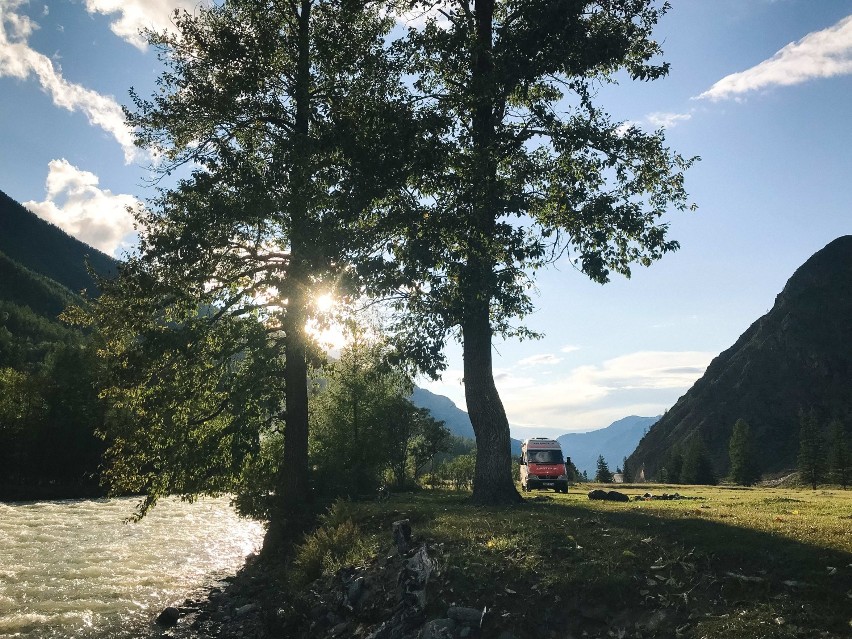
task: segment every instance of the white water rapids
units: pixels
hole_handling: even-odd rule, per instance
[[[133,511],[136,499],[78,500],[0,504],[0,638],[41,639],[132,639],[151,636],[151,622],[165,606],[179,603],[209,582],[237,571],[248,554],[258,550],[264,533],[260,524],[239,518],[224,499],[206,499],[190,505],[173,499],[161,501],[139,524],[122,523]]]

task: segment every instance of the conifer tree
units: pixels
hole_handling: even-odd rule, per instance
[[[844,489],[849,485],[850,474],[852,474],[852,460],[850,456],[848,436],[843,422],[839,418],[834,418],[830,425],[832,436],[832,442],[830,454],[830,468],[832,481],[841,485]]]
[[[628,458],[624,456],[622,466],[623,470],[624,482],[627,483],[631,483],[633,480],[633,470],[631,466],[628,462]]]
[[[695,432],[693,436],[688,449],[683,459],[683,467],[681,473],[681,483],[701,485],[715,485],[717,481],[707,449],[699,432]]]
[[[613,477],[606,461],[602,455],[599,455],[597,462],[597,466],[595,478],[595,481],[601,483],[610,483],[613,481]]]
[[[818,484],[823,481],[825,472],[825,459],[822,438],[819,430],[819,426],[815,411],[812,409],[806,412],[800,412],[800,441],[797,466],[801,479],[815,490]]]
[[[735,423],[729,446],[730,470],[731,480],[735,483],[747,486],[753,485],[760,476],[754,443],[750,428],[746,420],[740,419]]]

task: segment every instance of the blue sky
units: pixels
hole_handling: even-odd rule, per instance
[[[604,286],[590,283],[566,263],[539,276],[538,310],[526,323],[547,336],[539,341],[495,343],[496,378],[516,437],[551,435],[602,427],[628,414],[657,415],[672,405],[702,373],[710,360],[732,344],[750,324],[769,309],[795,268],[834,238],[852,232],[852,0],[676,0],[656,32],[672,68],[669,77],[653,83],[601,86],[598,100],[616,118],[650,128],[665,127],[670,145],[685,155],[700,155],[703,159],[687,174],[687,187],[699,211],[670,215],[671,236],[681,241],[681,250],[646,269],[638,268],[630,280],[619,278]],[[196,0],[0,0],[0,189],[49,221],[106,252],[118,255],[132,243],[132,225],[124,206],[151,196],[144,154],[133,148],[120,111],[132,85],[143,95],[151,94],[159,68],[155,55],[138,36],[139,26],[168,27],[170,9],[195,6]],[[420,384],[464,406],[459,347],[449,348],[450,367],[441,381]]]

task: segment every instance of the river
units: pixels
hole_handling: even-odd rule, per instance
[[[208,584],[238,570],[247,555],[259,549],[264,531],[260,524],[237,517],[226,499],[207,499],[191,504],[172,499],[162,501],[138,524],[123,522],[133,511],[136,499],[78,500],[0,504],[0,638],[35,639],[133,639],[152,636],[151,620],[166,606],[178,603]]]

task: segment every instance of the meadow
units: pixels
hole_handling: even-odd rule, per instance
[[[392,495],[387,502],[339,502],[323,517],[323,524],[299,547],[293,579],[314,587],[347,566],[360,566],[367,572],[392,550],[391,523],[406,517],[411,522],[415,544],[425,544],[438,569],[429,581],[427,616],[441,616],[451,604],[484,609],[482,635],[497,637],[508,630],[515,637],[693,637],[697,638],[852,637],[852,491],[652,485],[604,486],[585,484],[563,495],[552,492],[526,493],[523,505],[509,508],[474,508],[465,494],[434,491]],[[631,496],[631,502],[590,501],[586,493],[593,488],[616,489]],[[634,498],[645,493],[679,493],[683,499],[638,501]]]

